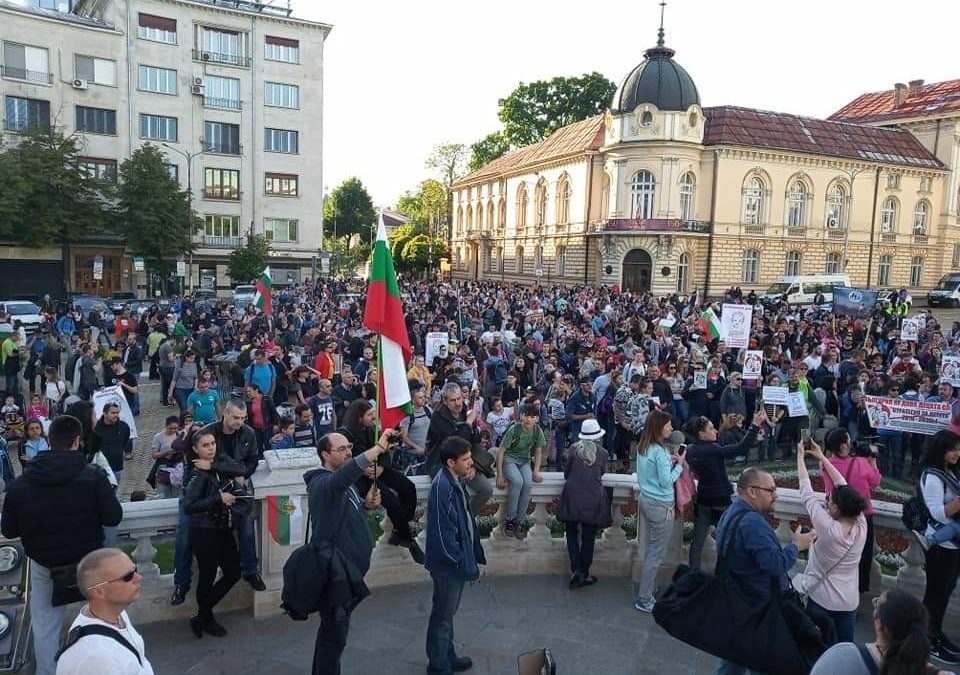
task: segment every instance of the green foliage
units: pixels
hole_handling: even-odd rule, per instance
[[[245,245],[233,251],[230,256],[228,264],[228,272],[234,284],[242,284],[249,283],[258,278],[266,266],[271,244],[264,235],[253,234],[249,236]]]
[[[403,269],[415,272],[425,271],[430,267],[437,267],[441,258],[445,256],[446,248],[445,240],[441,237],[430,237],[425,234],[418,234],[405,243],[402,252],[401,259],[403,263]]]
[[[456,180],[465,175],[469,151],[466,145],[459,143],[444,143],[436,146],[425,162],[425,166],[437,172],[443,184],[448,190]]]
[[[402,271],[402,254],[404,246],[414,237],[423,231],[421,227],[415,224],[409,223],[398,227],[388,234],[388,245],[390,249],[393,260],[397,269]]]
[[[121,182],[117,190],[117,231],[126,237],[127,244],[133,253],[144,258],[147,267],[165,278],[174,270],[177,256],[189,253],[193,247],[193,235],[200,229],[202,222],[192,210],[189,191],[180,188],[178,181],[169,174],[166,165],[167,157],[157,146],[147,144],[135,151],[131,157],[123,162],[119,170]]]
[[[416,193],[407,192],[399,198],[396,206],[396,210],[410,218],[413,223],[424,227],[431,223],[436,224],[442,215],[446,213],[448,202],[448,192],[444,185],[435,179],[426,179],[420,183]]]
[[[361,236],[354,235],[350,236],[340,236],[335,239],[331,238],[326,241],[332,253],[331,260],[331,273],[336,276],[347,277],[362,271],[362,267],[369,259],[371,252],[369,241]]]
[[[0,154],[0,184],[3,188],[0,192],[0,232],[7,234],[13,231],[13,223],[22,209],[23,196],[29,188],[23,176],[20,172],[13,152],[7,151]]]
[[[325,236],[332,238],[335,223],[337,236],[352,235],[369,235],[372,226],[376,223],[377,217],[371,197],[359,178],[353,177],[347,179],[342,183],[327,197],[324,207],[324,224]]]
[[[479,141],[471,145],[471,157],[468,168],[472,172],[477,170],[506,153],[511,147],[503,133],[498,131],[488,135]]]

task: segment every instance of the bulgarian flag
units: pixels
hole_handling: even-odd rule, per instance
[[[363,326],[379,335],[378,362],[378,374],[379,378],[377,395],[380,429],[395,428],[412,413],[412,408],[407,376],[407,364],[413,356],[406,327],[404,314],[391,253],[381,212],[379,218],[378,233],[371,259],[369,282],[363,320]]]
[[[720,337],[720,332],[721,324],[719,319],[714,312],[712,308],[708,308],[705,312],[702,313],[697,323],[698,329],[712,340]]]
[[[267,266],[255,283],[256,293],[252,303],[266,315],[272,314],[272,282],[269,265]]]
[[[304,523],[302,510],[299,496],[269,496],[266,498],[268,515],[268,528],[272,538],[277,544],[285,546],[303,544]]]

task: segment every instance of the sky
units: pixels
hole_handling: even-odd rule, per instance
[[[590,2],[570,0],[468,3],[436,0],[293,0],[294,15],[334,25],[324,54],[324,186],[331,189],[348,177],[359,176],[378,206],[388,207],[432,173],[423,163],[436,145],[448,142],[472,143],[500,128],[496,104],[520,83],[598,71],[617,84],[643,59],[643,50],[655,44],[660,14],[658,0]],[[676,50],[675,60],[689,72],[698,88],[702,106],[729,104],[824,118],[863,92],[891,89],[894,83],[920,79],[931,82],[960,78],[955,26],[960,25],[960,3],[950,0],[669,0],[665,14],[666,45]]]

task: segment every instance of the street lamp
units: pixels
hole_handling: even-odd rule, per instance
[[[194,158],[205,153],[205,151],[191,152],[177,148],[165,142],[159,143],[166,148],[173,151],[185,158],[187,167],[188,199],[188,206],[189,212],[188,217],[192,218],[193,187],[192,184],[192,162]],[[193,255],[192,250],[189,253],[188,264],[189,292],[193,292],[192,259]]]
[[[845,200],[843,217],[842,220],[847,222],[837,224],[844,226],[844,248],[843,252],[841,272],[846,273],[848,262],[848,252],[849,236],[852,223],[852,210],[855,178],[860,174],[870,170],[869,168],[862,168],[844,169],[838,164],[833,164],[832,168],[848,177],[849,187],[849,193]]]

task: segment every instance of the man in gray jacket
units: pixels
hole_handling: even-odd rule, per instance
[[[380,504],[379,490],[374,486],[367,495],[360,495],[355,485],[365,469],[376,461],[379,456],[387,452],[392,428],[382,432],[378,443],[356,457],[352,457],[352,445],[343,434],[335,433],[325,434],[318,443],[317,450],[323,466],[303,475],[308,488],[308,500],[313,542],[328,541],[353,564],[363,576],[368,571],[373,546],[368,527],[365,509],[377,508]],[[346,644],[351,610],[341,607],[320,612],[321,622],[317,635],[312,670],[312,675],[340,675],[340,656]]]

